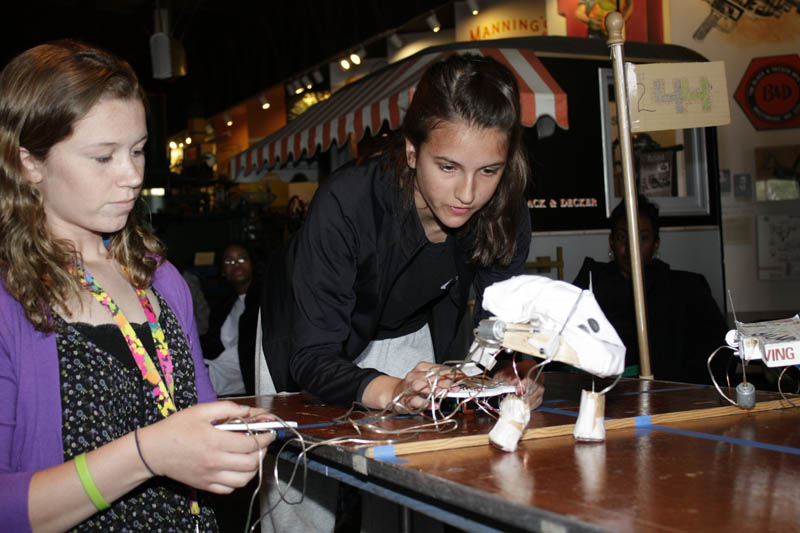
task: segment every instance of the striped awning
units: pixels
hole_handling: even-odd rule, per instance
[[[351,134],[354,142],[359,142],[368,130],[374,135],[386,121],[391,129],[397,129],[400,125],[417,83],[429,65],[453,53],[469,53],[492,57],[510,68],[516,75],[521,91],[522,125],[531,126],[543,115],[551,116],[561,128],[567,129],[567,96],[536,56],[532,50],[521,48],[440,48],[420,52],[349,85],[325,100],[313,106],[292,122],[231,159],[231,178],[249,174],[255,169],[270,168],[276,165],[313,156],[319,149],[326,151],[334,141],[340,147]]]

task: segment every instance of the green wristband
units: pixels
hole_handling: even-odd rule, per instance
[[[96,485],[88,469],[86,458],[86,453],[84,452],[74,458],[75,467],[79,478],[86,493],[96,508],[100,511],[107,510],[110,506],[105,500]]]

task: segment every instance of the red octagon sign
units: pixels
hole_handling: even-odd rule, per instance
[[[800,127],[800,55],[790,55],[756,58],[751,61],[735,93],[736,100],[757,130],[791,128]]]

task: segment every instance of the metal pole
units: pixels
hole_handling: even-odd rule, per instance
[[[640,378],[652,380],[653,376],[651,371],[642,268],[640,249],[637,196],[634,178],[628,103],[626,90],[623,47],[624,43],[624,20],[620,12],[611,12],[606,19],[606,27],[608,34],[607,43],[611,51],[614,76],[620,144],[623,169],[624,192],[628,229],[628,248],[631,261],[631,274],[634,292],[634,300],[640,356]]]

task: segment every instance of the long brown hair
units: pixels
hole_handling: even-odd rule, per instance
[[[407,138],[419,152],[421,145],[427,141],[430,131],[443,121],[452,122],[462,121],[472,127],[494,128],[507,132],[508,152],[506,166],[499,184],[490,201],[469,220],[458,232],[460,240],[468,243],[471,262],[480,266],[488,266],[496,261],[505,264],[509,264],[514,255],[521,203],[529,172],[522,140],[522,128],[520,120],[520,95],[515,76],[509,69],[491,58],[467,54],[461,55],[455,53],[445,59],[435,63],[425,72],[417,86],[414,96],[405,116],[402,128],[402,137],[398,139],[392,154],[392,163],[408,207],[413,201],[416,172],[408,165],[405,154],[404,142]]]
[[[66,309],[70,298],[79,294],[80,284],[65,268],[80,257],[71,241],[55,239],[48,230],[41,192],[23,176],[19,149],[24,148],[36,159],[44,161],[54,145],[71,135],[75,122],[83,117],[103,98],[139,99],[147,109],[147,100],[135,74],[128,63],[103,50],[68,40],[36,46],[15,57],[0,73],[0,274],[9,293],[21,303],[30,322],[40,331],[53,331],[52,313],[55,307]],[[137,223],[135,213],[131,212],[124,228],[110,237],[109,254],[121,265],[125,266],[134,285],[141,288],[150,287],[164,248],[155,237]]]

